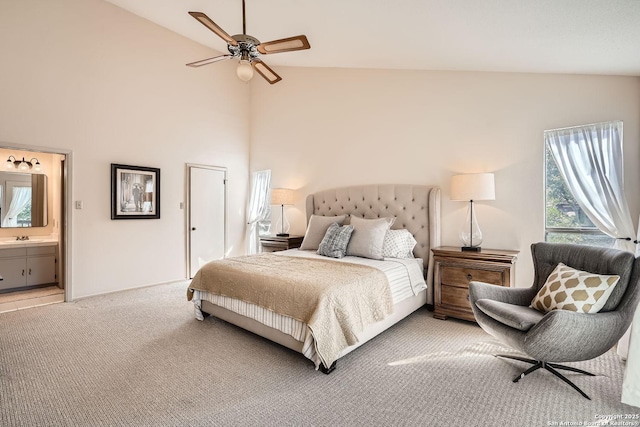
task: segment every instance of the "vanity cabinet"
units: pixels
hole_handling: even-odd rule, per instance
[[[27,247],[0,249],[0,279],[0,290],[27,287],[50,284],[54,284],[57,282],[56,271],[57,245],[46,245]]]

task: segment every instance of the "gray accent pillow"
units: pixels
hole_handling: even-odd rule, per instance
[[[300,247],[301,250],[317,250],[329,226],[333,223],[336,223],[341,226],[345,222],[346,215],[334,216],[327,216],[311,215],[307,229],[302,243]]]
[[[376,219],[366,219],[354,216],[351,216],[350,224],[355,228],[347,249],[347,255],[352,256],[356,256],[381,260],[383,259],[383,247],[385,235],[395,220],[395,217],[388,217]]]
[[[345,256],[347,247],[353,231],[353,226],[349,225],[341,226],[336,223],[332,223],[328,228],[327,231],[318,248],[317,253],[324,256],[336,258],[341,258]]]

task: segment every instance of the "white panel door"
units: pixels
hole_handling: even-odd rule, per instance
[[[200,166],[188,166],[189,182],[188,226],[189,240],[189,278],[193,277],[202,265],[210,261],[224,258],[226,249],[226,169]]]

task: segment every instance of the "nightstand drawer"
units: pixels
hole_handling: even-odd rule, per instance
[[[451,286],[447,286],[443,284],[441,288],[441,304],[449,306],[458,307],[470,310],[471,308],[469,301],[469,295],[468,288],[464,288]]]
[[[262,241],[261,244],[262,248],[262,252],[274,252],[281,251],[289,249],[287,244],[285,243],[271,242],[266,242]]]
[[[453,266],[443,266],[441,279],[443,285],[458,286],[467,288],[470,281],[478,281],[498,285],[503,285],[504,281],[504,277],[502,271],[495,271]]]

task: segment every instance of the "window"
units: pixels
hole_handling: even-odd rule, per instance
[[[545,241],[550,242],[585,244],[594,246],[613,247],[614,239],[605,234],[598,229],[580,207],[564,181],[548,145],[545,143]]]
[[[266,212],[264,218],[258,221],[258,234],[260,237],[265,236],[269,236],[271,233],[271,227],[272,223],[271,218],[271,205],[266,206]]]
[[[250,194],[247,209],[247,220],[249,227],[249,236],[248,241],[247,254],[254,254],[258,252],[260,247],[259,241],[259,237],[269,233],[271,224],[270,217],[270,184],[271,170],[260,170],[252,173]]]

